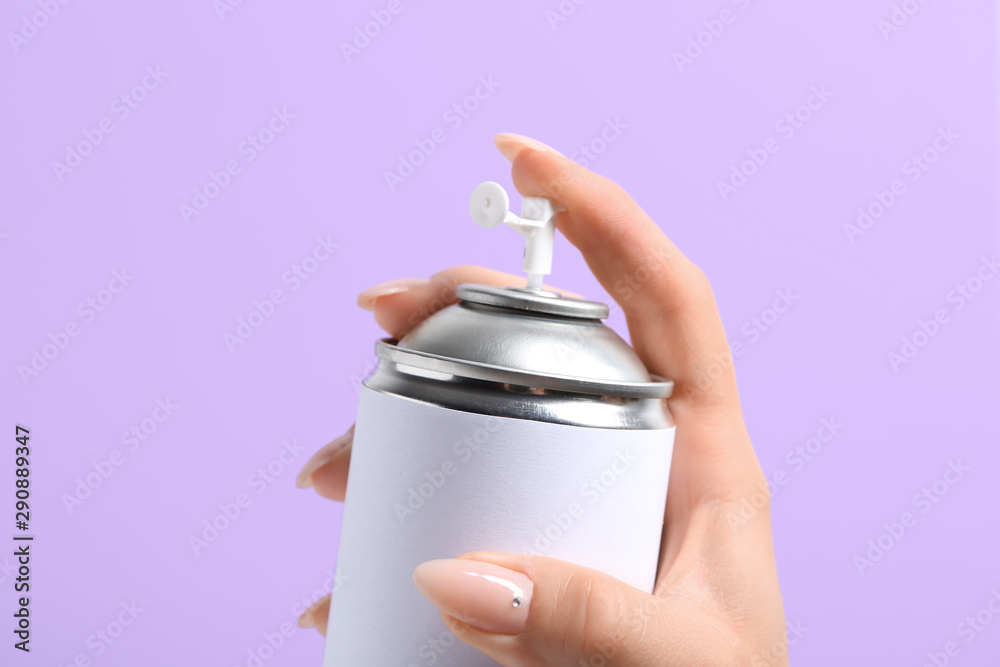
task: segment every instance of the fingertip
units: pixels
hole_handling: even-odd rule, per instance
[[[329,618],[329,614],[331,595],[328,594],[316,602],[308,608],[300,616],[297,621],[297,626],[304,629],[315,628],[322,636],[326,636],[327,626]]]
[[[358,306],[364,310],[371,311],[375,311],[378,300],[382,297],[403,293],[415,288],[428,284],[429,280],[422,278],[402,278],[381,283],[371,288],[365,290],[358,295],[356,302]]]
[[[500,133],[494,136],[494,144],[504,157],[513,163],[524,150],[529,150],[559,154],[555,149],[535,139],[526,136],[513,133]]]
[[[325,498],[339,502],[345,502],[346,490],[352,447],[348,446],[334,453],[323,465],[312,472],[311,481],[316,493]]]

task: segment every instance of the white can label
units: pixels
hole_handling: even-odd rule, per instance
[[[675,429],[629,430],[586,428],[455,411],[364,388],[361,394],[337,565],[343,581],[332,600],[325,666],[351,667],[365,665],[459,665],[475,667],[498,664],[451,636],[434,607],[421,596],[412,583],[412,571],[420,562],[480,550],[533,554],[558,558],[603,571],[640,589],[651,591],[655,578]]]

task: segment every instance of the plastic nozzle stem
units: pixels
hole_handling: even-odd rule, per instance
[[[530,289],[534,289],[539,290],[543,289],[543,281],[544,275],[539,273],[528,273],[528,277],[527,286]]]

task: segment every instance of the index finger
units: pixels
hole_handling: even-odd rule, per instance
[[[650,371],[674,380],[676,388],[671,404],[679,409],[718,410],[739,415],[738,395],[729,346],[707,277],[674,244],[630,196],[615,183],[588,170],[541,143],[518,135],[502,134],[495,138],[498,148],[511,161],[514,184],[523,195],[549,198],[565,209],[557,218],[557,225],[569,241],[580,250],[592,272],[623,309],[635,349]]]

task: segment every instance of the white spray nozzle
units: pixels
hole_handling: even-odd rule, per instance
[[[528,288],[541,290],[544,276],[551,274],[554,240],[556,209],[550,200],[537,197],[525,197],[522,202],[521,217],[511,213],[509,197],[502,186],[492,181],[487,181],[476,187],[470,199],[469,208],[473,220],[482,227],[491,228],[503,222],[526,238],[523,269],[528,275]]]

